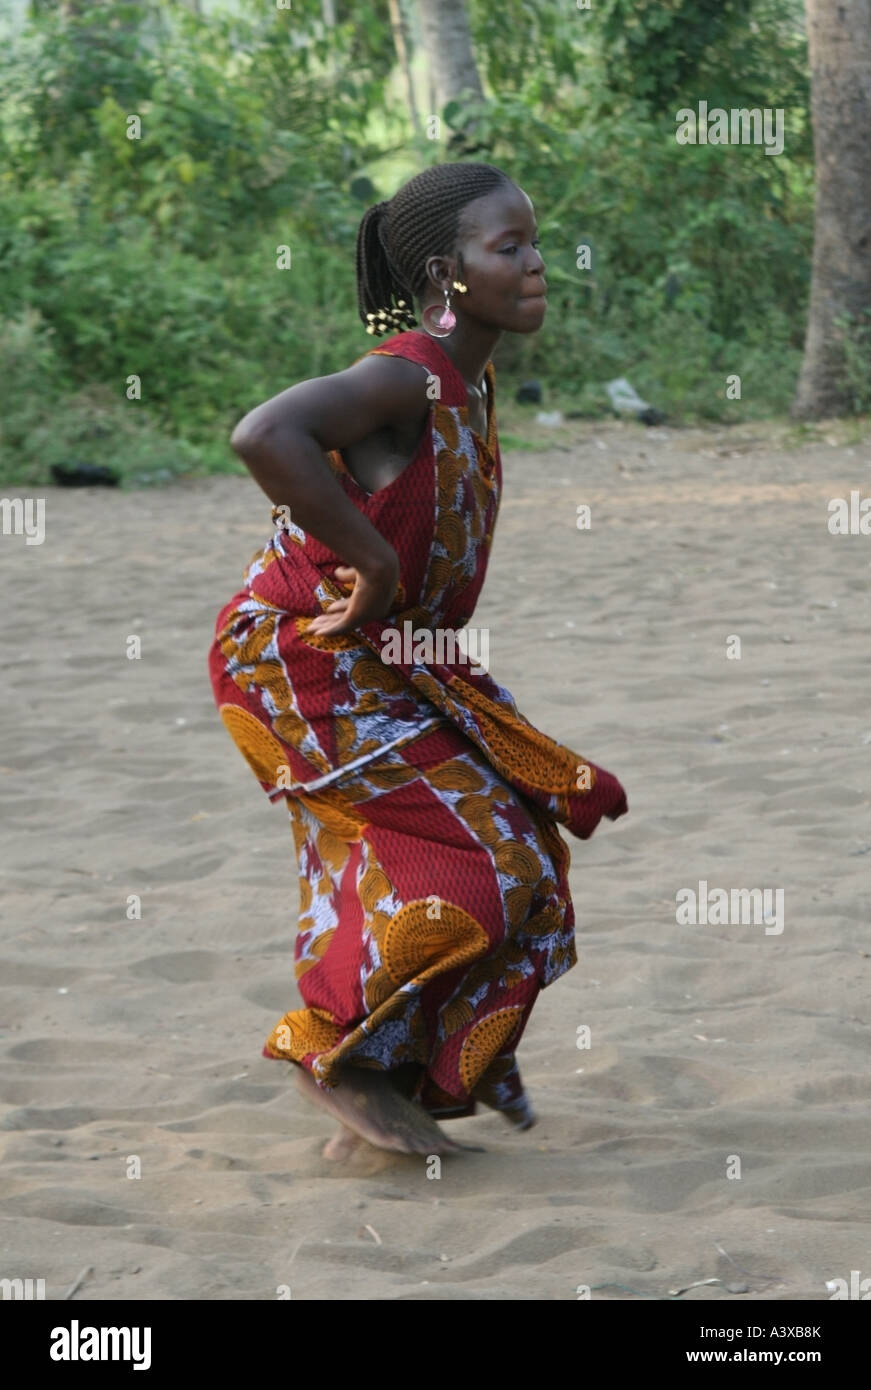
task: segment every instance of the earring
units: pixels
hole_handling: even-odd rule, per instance
[[[422,317],[424,327],[430,335],[436,338],[444,338],[450,335],[456,324],[456,317],[450,306],[450,290],[444,290],[445,300],[444,306],[436,304],[429,305],[423,312]]]

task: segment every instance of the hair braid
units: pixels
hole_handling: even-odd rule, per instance
[[[412,300],[420,298],[427,284],[426,260],[433,255],[451,256],[456,252],[461,212],[467,204],[497,188],[513,182],[503,171],[489,164],[457,162],[432,165],[405,183],[391,198],[369,207],[359,225],[356,250],[358,316],[370,332],[396,331],[415,324]]]

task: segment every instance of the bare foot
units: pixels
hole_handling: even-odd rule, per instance
[[[537,1116],[525,1096],[521,1105],[511,1109],[504,1109],[500,1112],[513,1127],[522,1131],[530,1129],[537,1123]]]
[[[397,1152],[436,1155],[461,1151],[464,1147],[449,1139],[423,1108],[400,1094],[391,1083],[387,1074],[360,1068],[346,1067],[338,1085],[330,1091],[321,1089],[307,1070],[297,1066],[297,1085],[305,1096],[326,1110],[348,1130],[378,1148]]]
[[[323,1156],[332,1161],[341,1161],[349,1157],[352,1152],[363,1142],[359,1135],[349,1129],[343,1124],[339,1124],[335,1134],[328,1140],[323,1149]]]

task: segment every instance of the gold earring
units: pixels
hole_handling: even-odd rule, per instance
[[[460,293],[466,293],[468,289],[466,285],[459,281],[455,280],[453,283],[453,287]]]

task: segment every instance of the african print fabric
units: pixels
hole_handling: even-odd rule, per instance
[[[514,1054],[538,991],[575,964],[574,915],[567,880],[569,852],[555,825],[588,839],[603,815],[613,820],[628,810],[623,786],[610,773],[534,728],[484,668],[440,640],[467,627],[483,583],[503,483],[495,420],[493,363],[486,364],[489,410],[486,440],[470,428],[466,383],[440,345],[424,333],[404,332],[371,351],[408,357],[427,371],[435,402],[413,461],[388,486],[368,495],[352,478],[338,450],[327,457],[343,489],[398,552],[400,578],[390,615],[341,636],[307,635],[312,619],[348,590],[334,579],[341,558],[287,519],[249,565],[241,590],[220,613],[209,665],[221,717],[269,797],[288,804],[299,864],[300,912],[294,967],[304,1007],[287,1012],[270,1033],[263,1053],[302,1064],[325,1088],[339,1084],[346,1064],[387,1070],[411,1061],[421,1066],[417,1097],[434,1116],[472,1114],[477,1101],[523,1115],[527,1105]],[[416,640],[389,649],[385,641],[399,632]]]

